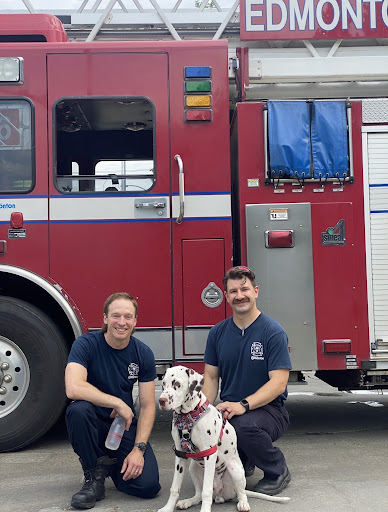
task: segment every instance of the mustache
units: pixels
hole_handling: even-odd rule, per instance
[[[233,300],[233,304],[238,304],[246,302],[250,302],[250,299],[249,298],[245,298],[243,299],[235,299]]]

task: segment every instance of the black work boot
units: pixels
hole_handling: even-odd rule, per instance
[[[273,496],[277,495],[285,489],[291,480],[291,475],[286,464],[282,474],[275,478],[271,478],[265,477],[258,482],[254,487],[254,491]]]
[[[83,462],[80,458],[80,460],[84,473],[84,484],[81,490],[72,497],[71,506],[75,508],[84,509],[89,509],[95,506],[96,501],[102,501],[105,497],[105,479],[108,475],[110,466],[116,463],[118,459],[112,459],[107,456],[104,456],[97,459],[96,467],[92,469],[86,469]]]

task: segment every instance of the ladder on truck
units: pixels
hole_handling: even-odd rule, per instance
[[[38,9],[39,0],[6,0],[0,8],[0,13],[48,13],[56,15],[62,22],[70,41],[119,40],[174,40],[227,39],[229,46],[229,80],[234,83],[236,71],[240,63],[236,55],[236,48],[243,46],[249,48],[246,63],[245,100],[268,99],[340,98],[386,97],[388,77],[388,38],[372,39],[322,40],[240,41],[240,0],[79,0],[79,7]],[[231,101],[235,100],[236,93],[231,88]],[[8,3],[8,9],[3,8]]]

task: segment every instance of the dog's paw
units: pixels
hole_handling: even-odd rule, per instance
[[[237,504],[237,508],[239,512],[246,512],[250,511],[250,507],[248,501],[239,501]]]
[[[214,502],[217,504],[221,504],[225,502],[225,500],[223,496],[217,495],[216,497],[215,495]]]
[[[194,504],[192,499],[183,499],[185,500],[181,500],[176,504],[176,508],[179,510],[185,510],[189,508]]]

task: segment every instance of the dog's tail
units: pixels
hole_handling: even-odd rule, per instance
[[[291,500],[289,497],[284,497],[272,496],[265,494],[252,491],[246,490],[246,493],[247,497],[261,499],[268,501],[281,503],[285,503]]]

